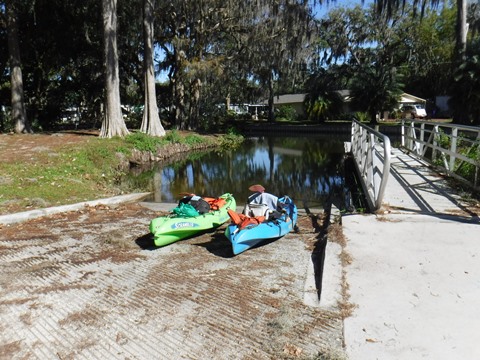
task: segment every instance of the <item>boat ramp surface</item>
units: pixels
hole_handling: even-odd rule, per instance
[[[342,318],[335,305],[328,309],[319,307],[314,296],[308,296],[315,282],[306,278],[313,276],[312,255],[318,234],[307,215],[300,216],[299,233],[291,233],[278,240],[250,250],[238,256],[233,256],[230,244],[223,234],[225,227],[161,248],[155,248],[147,230],[151,219],[173,208],[173,203],[152,209],[152,204],[137,203],[120,204],[116,200],[107,204],[97,203],[64,212],[49,211],[41,217],[19,222],[10,217],[7,224],[0,225],[0,359],[285,359],[322,354],[343,354]]]

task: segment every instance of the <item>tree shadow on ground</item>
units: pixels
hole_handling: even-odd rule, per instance
[[[213,233],[214,238],[217,234],[217,229],[209,229],[204,231],[199,232],[188,237],[183,238],[163,246],[159,246],[155,245],[154,237],[152,233],[145,234],[135,239],[135,243],[143,250],[154,250],[162,248],[173,244],[179,242],[190,240],[189,243],[191,245],[196,245],[205,247],[209,251],[209,244],[213,241],[204,242],[200,242],[205,238],[211,238]],[[218,236],[223,235],[223,232],[218,234]],[[210,246],[216,247],[215,244]],[[224,241],[227,241],[226,237]]]
[[[324,216],[320,218],[316,215],[312,213],[306,204],[304,204],[304,208],[308,216],[311,220],[312,226],[314,229],[315,233],[318,233],[311,256],[312,263],[314,268],[314,273],[315,285],[317,293],[317,297],[320,302],[321,297],[324,267],[326,252],[327,238],[327,230],[331,208],[327,203],[324,209]]]
[[[225,258],[230,258],[234,257],[231,245],[229,241],[224,234],[224,229],[220,231],[218,230],[213,233],[209,241],[204,242],[195,244],[196,245],[204,248],[211,253],[217,256]]]
[[[210,241],[199,243],[193,244],[195,245],[203,247],[208,251],[213,254],[220,257],[227,258],[232,258],[238,256],[242,254],[233,254],[232,244],[227,238],[224,233],[224,229],[220,230],[221,231],[216,231],[211,237]],[[254,246],[245,251],[251,251],[262,247],[267,246],[281,238],[279,237],[277,238],[267,239]]]

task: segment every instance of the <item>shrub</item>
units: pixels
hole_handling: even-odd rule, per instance
[[[195,145],[200,144],[205,142],[206,141],[199,136],[195,134],[192,134],[185,137],[184,142],[189,145]]]
[[[457,170],[457,174],[470,181],[474,182],[475,178],[476,166],[472,164],[464,162]],[[478,167],[480,164],[480,146],[476,146],[469,149],[464,149],[460,152],[467,157],[474,160]]]
[[[157,137],[153,137],[141,132],[138,132],[127,135],[125,139],[127,143],[132,145],[136,149],[143,151],[148,151],[155,152],[158,147],[165,143],[165,140]]]
[[[278,108],[278,112],[276,113],[276,117],[279,119],[283,119],[287,121],[294,121],[297,119],[298,115],[296,111],[292,106],[288,105],[283,105]]]
[[[178,131],[174,129],[175,130],[168,131],[165,137],[165,139],[167,142],[174,143],[182,143],[183,141],[182,137],[181,136]]]
[[[360,122],[370,122],[370,118],[368,113],[366,112],[355,112],[354,117],[355,118]]]
[[[234,148],[236,147],[243,142],[244,138],[242,135],[235,134],[234,132],[230,132],[222,136],[222,141],[221,146],[225,148]]]

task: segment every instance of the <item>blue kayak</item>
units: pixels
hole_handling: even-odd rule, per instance
[[[233,222],[228,225],[225,231],[225,236],[229,239],[232,244],[232,249],[235,256],[266,240],[280,238],[287,234],[295,228],[298,215],[297,208],[293,201],[287,196],[278,199],[279,204],[283,209],[279,217],[268,219],[258,224],[254,224],[248,225],[242,228]]]

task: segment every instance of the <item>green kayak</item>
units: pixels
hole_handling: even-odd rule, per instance
[[[156,218],[151,221],[149,228],[154,237],[154,242],[156,246],[164,246],[195,235],[204,231],[218,227],[230,219],[228,212],[229,209],[236,210],[236,202],[232,194],[226,193],[217,198],[201,197],[192,195],[183,198],[180,202],[178,207],[172,210],[169,215]],[[190,211],[186,211],[187,206]]]

